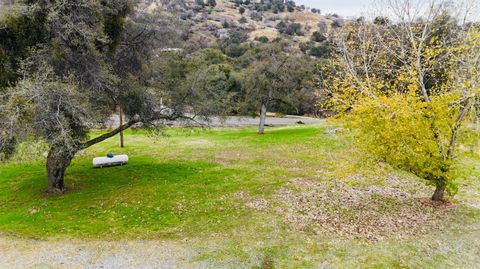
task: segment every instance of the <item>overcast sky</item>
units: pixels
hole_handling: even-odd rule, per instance
[[[335,13],[344,16],[358,16],[362,14],[370,4],[371,4],[372,0],[297,0],[295,1],[298,5],[303,4],[313,8],[317,8],[321,10],[322,14]]]
[[[358,17],[363,15],[367,17],[376,16],[380,14],[389,16],[383,12],[388,12],[379,4],[383,1],[375,0],[296,0],[295,2],[299,5],[303,4],[312,8],[317,8],[321,10],[322,14],[336,13],[344,17]],[[480,16],[480,0],[467,1],[457,0],[449,0],[454,4],[470,3],[471,11],[468,20],[478,21]],[[415,3],[423,3],[423,6],[428,6],[428,0],[411,0]],[[472,2],[474,6],[471,6]]]

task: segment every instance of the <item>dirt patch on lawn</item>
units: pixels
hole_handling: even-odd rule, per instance
[[[227,165],[231,165],[249,160],[255,160],[259,157],[255,155],[255,153],[240,149],[235,149],[231,148],[229,149],[221,152],[215,153],[215,155],[212,161],[223,164]]]
[[[269,204],[268,200],[264,199],[265,198],[254,197],[247,193],[242,191],[233,194],[233,197],[239,201],[241,203],[238,205],[242,205],[247,208],[253,209],[259,211],[265,211],[269,208]]]
[[[210,147],[214,144],[212,142],[206,139],[198,139],[196,140],[187,140],[182,142],[183,145],[188,146],[192,146],[206,148]]]
[[[289,188],[282,188],[277,194],[278,200],[285,206],[278,211],[284,215],[285,220],[293,229],[308,230],[319,233],[333,234],[367,239],[375,241],[393,237],[408,237],[436,230],[443,230],[442,224],[451,216],[453,210],[439,210],[422,205],[418,198],[424,196],[421,187],[419,193],[407,191],[402,186],[397,178],[388,177],[383,186],[369,186],[361,187],[349,186],[341,182],[333,182],[323,183],[300,179],[292,180]]]

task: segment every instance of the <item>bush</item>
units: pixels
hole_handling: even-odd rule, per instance
[[[286,22],[282,20],[283,21],[281,21],[276,25],[276,29],[278,29],[280,33],[283,33],[287,27],[288,26],[287,22]]]
[[[270,10],[272,8],[271,4],[267,3],[266,4],[264,3],[265,4],[260,3],[256,3],[255,6],[255,10],[261,12]]]
[[[296,5],[294,1],[290,0],[286,1],[287,10],[290,12],[296,11],[295,10]]]
[[[339,19],[335,19],[335,21],[334,19],[331,25],[334,28],[339,28],[343,26],[343,20]]]
[[[214,7],[216,6],[216,0],[208,0],[208,2],[207,2],[209,6]]]
[[[304,53],[306,53],[314,47],[314,43],[310,41],[311,42],[304,42],[299,44],[299,46],[300,50]]]
[[[245,12],[245,8],[244,7],[240,7],[239,9],[239,13],[242,14],[246,13]]]
[[[228,38],[221,40],[221,44],[225,47],[231,44],[240,44],[248,40],[248,35],[245,31],[239,30],[232,30],[234,31],[230,31],[230,34]]]
[[[319,21],[317,25],[319,29],[319,32],[324,33],[326,33],[328,30],[328,26],[326,21],[322,19],[322,20]]]
[[[327,44],[320,46],[312,47],[309,51],[309,55],[312,56],[319,58],[329,58],[332,52],[332,45],[327,43]]]
[[[276,27],[279,31],[280,33],[290,35],[304,35],[302,28],[302,25],[299,23],[289,23],[285,21],[282,21],[278,23]]]
[[[191,10],[190,10],[183,12],[180,16],[180,17],[182,20],[186,20],[192,18],[194,14],[195,13]]]
[[[224,53],[230,56],[235,57],[239,57],[234,55],[243,55],[243,52],[238,48],[240,44],[248,40],[248,34],[244,31],[238,29],[236,30],[231,30],[229,33],[229,37],[221,39],[219,42],[219,46]]]
[[[311,40],[317,42],[322,42],[326,40],[327,39],[323,34],[318,31],[314,31],[312,35]]]
[[[243,16],[239,19],[239,23],[244,24],[248,22],[248,20]]]
[[[272,9],[275,14],[280,12],[284,12],[285,10],[285,5],[282,3],[278,3],[274,5],[273,5]]]
[[[264,36],[259,36],[261,37],[256,37],[255,40],[260,42],[263,43],[268,43],[269,41],[268,37]]]
[[[194,12],[199,12],[203,10],[204,8],[204,6],[198,5],[194,5],[192,9]]]
[[[258,21],[262,21],[263,18],[261,13],[259,12],[253,12],[250,14],[250,18],[253,20]]]
[[[291,35],[304,35],[303,31],[302,30],[302,25],[299,23],[290,23],[287,28],[285,32],[286,34]]]
[[[242,56],[247,50],[246,46],[242,46],[241,44],[231,44],[225,48],[225,53],[227,56],[236,58]]]
[[[388,17],[379,16],[374,19],[374,24],[379,25],[386,25],[390,23],[390,21]]]

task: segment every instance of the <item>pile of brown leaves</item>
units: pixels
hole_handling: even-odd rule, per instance
[[[391,177],[381,186],[369,186],[361,187],[349,186],[339,182],[320,183],[301,179],[291,180],[291,188],[282,188],[277,195],[280,202],[284,204],[284,208],[279,209],[279,213],[284,214],[286,222],[290,224],[293,229],[309,230],[319,234],[335,234],[350,237],[363,238],[374,241],[392,237],[406,237],[442,229],[442,223],[450,217],[451,211],[440,210],[422,205],[418,198],[422,195],[406,191],[398,179]]]

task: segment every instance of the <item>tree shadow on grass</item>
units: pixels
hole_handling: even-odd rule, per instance
[[[252,187],[248,180],[238,176],[242,171],[225,168],[216,163],[208,162],[157,162],[147,157],[142,157],[131,161],[129,165],[93,170],[86,160],[79,160],[70,167],[65,178],[69,190],[62,196],[45,196],[46,180],[43,169],[39,166],[34,166],[22,179],[17,178],[23,171],[8,171],[8,178],[0,183],[1,192],[6,201],[0,213],[0,230],[41,237],[46,236],[78,235],[85,236],[110,236],[131,237],[144,236],[148,238],[163,235],[177,235],[181,233],[200,233],[225,228],[230,218],[240,215],[243,209],[235,207],[228,198],[239,190]],[[16,187],[12,188],[12,181]]]

